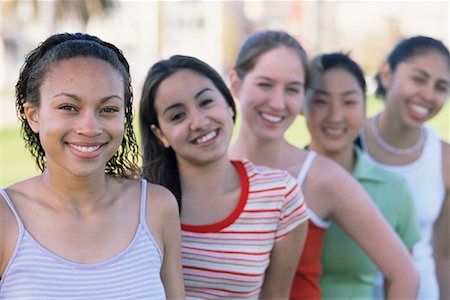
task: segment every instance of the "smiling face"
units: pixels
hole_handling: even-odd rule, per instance
[[[243,129],[249,131],[254,136],[264,139],[273,139],[282,138],[284,133],[293,122],[300,112],[304,97],[305,69],[298,55],[294,50],[284,47],[278,47],[263,54],[259,57],[253,69],[245,75],[242,80],[233,75],[231,79],[233,91],[236,96],[239,100],[241,106],[242,118],[241,125]]]
[[[106,164],[120,146],[124,132],[124,87],[122,75],[105,61],[93,58],[78,57],[59,61],[52,66],[44,79],[40,88],[40,104],[38,108],[28,103],[25,104],[25,110],[28,122],[33,131],[39,134],[40,141],[45,152],[48,168],[69,173],[76,176],[88,176],[92,174],[104,174]]]
[[[426,52],[415,56],[408,60],[399,63],[394,72],[387,70],[381,74],[383,85],[387,90],[386,101],[386,110],[390,112],[407,126],[415,127],[419,126],[436,115],[442,108],[450,95],[450,76],[449,63],[440,53],[430,50]]]
[[[155,97],[155,107],[159,128],[152,124],[151,129],[166,147],[172,147],[176,154],[179,164],[202,164],[211,162],[225,157],[231,138],[233,127],[232,111],[223,96],[210,79],[189,69],[181,69],[161,82]]]
[[[322,154],[335,154],[342,151],[352,151],[352,144],[364,122],[365,117],[364,108],[364,94],[356,78],[349,72],[341,68],[333,68],[324,72],[312,86],[312,93],[308,97],[308,104],[305,110],[306,123],[311,135],[311,148]]]

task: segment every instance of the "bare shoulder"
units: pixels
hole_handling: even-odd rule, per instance
[[[177,201],[174,195],[166,188],[160,185],[148,183],[147,188],[147,195],[146,218],[148,227],[158,244],[162,252],[165,253],[165,247],[168,243],[167,241],[170,235],[170,233],[175,232],[179,235],[180,221]]]
[[[16,183],[8,187],[4,190],[13,206],[17,209],[18,206],[23,206],[27,204],[26,202],[33,200],[32,196],[35,191],[34,179],[27,179],[27,180]],[[9,223],[7,220],[11,218],[16,219],[4,196],[0,194],[0,223],[2,223],[9,228],[12,225],[16,227],[17,223],[15,222]]]
[[[10,221],[14,219],[14,217],[13,213],[6,202],[6,201],[3,196],[4,195],[0,195],[0,242],[3,242],[3,240],[7,231],[11,224],[15,223]]]
[[[0,195],[0,277],[2,273],[3,274],[10,259],[14,250],[17,240],[19,233],[19,227],[16,219],[13,212],[7,203],[3,195]],[[15,194],[21,190],[16,186],[9,187],[6,191],[11,200],[11,194],[15,195]]]
[[[303,187],[305,195],[305,200],[309,208],[313,210],[316,215],[322,219],[327,219],[332,218],[332,215],[343,208],[348,207],[358,201],[369,199],[367,194],[358,182],[353,177],[349,172],[332,160],[322,156],[318,155],[313,164]]]
[[[156,184],[148,183],[147,192],[147,200],[148,204],[159,211],[159,213],[171,213],[174,211],[178,212],[178,204],[174,195],[166,188],[160,185]]]
[[[166,188],[160,185],[148,183],[147,190],[147,206],[146,210],[147,222],[150,229],[154,229],[158,231],[163,230],[164,226],[166,226],[175,222],[179,222],[179,215],[178,204],[174,195]]]
[[[7,203],[6,200],[3,195],[0,195],[0,243],[4,242],[6,236],[7,237],[11,231],[16,231],[18,230],[18,226],[16,220],[15,222],[15,217],[11,209]]]
[[[318,154],[311,168],[311,176],[322,188],[327,189],[333,189],[333,190],[337,187],[341,187],[348,185],[352,185],[357,184],[356,180],[352,176],[349,172],[348,172],[336,162],[328,158]]]

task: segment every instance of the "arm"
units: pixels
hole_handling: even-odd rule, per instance
[[[153,191],[149,192],[148,199],[151,197],[155,200],[152,204],[151,208],[147,210],[147,214],[153,212],[150,218],[159,219],[157,227],[162,234],[159,235],[162,242],[161,250],[163,254],[163,263],[161,269],[161,277],[164,287],[167,299],[183,299],[185,298],[181,259],[181,244],[180,221],[178,211],[178,206],[174,196],[166,189],[160,186],[153,186]]]
[[[260,296],[260,299],[288,299],[292,283],[304,244],[306,238],[307,228],[307,222],[303,222],[281,240],[275,243],[274,247],[271,253],[269,268],[266,271],[265,277]]]
[[[384,275],[387,283],[387,294],[389,298],[399,297],[404,298],[415,298],[419,282],[419,277],[408,251],[396,234],[381,214],[367,193],[351,175],[337,164],[333,168],[328,161],[321,160],[322,165],[320,169],[328,172],[321,172],[322,176],[316,178],[320,180],[320,187],[315,188],[317,198],[323,199],[318,209],[310,206],[320,217],[332,219],[354,240],[359,244]]]
[[[440,291],[440,297],[443,299],[450,299],[450,284],[449,286],[450,278],[450,173],[449,175],[450,167],[450,147],[448,143],[443,143],[443,173],[446,190],[446,196],[440,215],[433,228],[433,247],[436,266],[436,270]]]
[[[403,180],[395,180],[390,179],[396,190],[395,198],[391,198],[391,200],[395,200],[395,203],[402,209],[398,213],[397,218],[397,222],[393,228],[404,244],[407,247],[411,257],[413,253],[413,246],[420,240],[420,235],[417,222],[412,194],[406,181],[401,178]],[[385,281],[383,287],[388,286],[388,282]],[[387,290],[384,288],[384,295],[387,295]]]

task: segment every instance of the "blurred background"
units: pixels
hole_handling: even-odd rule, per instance
[[[240,45],[246,36],[255,31],[265,29],[282,29],[287,31],[301,42],[311,58],[320,52],[339,51],[350,52],[352,57],[363,67],[369,81],[369,96],[374,90],[372,79],[387,54],[400,39],[413,35],[427,35],[441,40],[449,47],[449,20],[450,10],[449,1],[338,1],[192,1],[108,0],[0,0],[1,19],[0,68],[0,187],[4,187],[14,182],[37,174],[32,157],[24,148],[14,107],[14,87],[25,55],[51,34],[61,32],[87,32],[114,44],[122,49],[130,64],[136,105],[140,97],[142,84],[149,67],[158,60],[177,54],[191,55],[203,60],[220,72],[226,80]],[[444,108],[430,123],[444,139],[449,140],[449,101]],[[308,135],[300,115],[287,134],[290,141],[302,147],[308,140]],[[368,108],[369,116],[382,109],[383,102],[369,97]]]

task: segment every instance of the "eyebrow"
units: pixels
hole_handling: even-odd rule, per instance
[[[340,94],[343,96],[347,96],[355,94],[358,94],[358,91],[356,90],[347,90]],[[330,94],[328,91],[320,89],[314,89],[314,92],[320,94],[329,96]]]
[[[81,102],[81,98],[78,96],[74,94],[70,93],[62,92],[63,93],[59,93],[53,96],[53,98],[56,98],[62,96],[68,97],[78,102]],[[111,95],[101,98],[101,103],[104,103],[108,101],[109,100],[116,98],[122,101],[123,101],[122,97],[121,97],[117,95]]]
[[[313,88],[314,93],[318,94],[329,95],[331,94],[325,90],[319,89],[317,89]]]
[[[185,106],[181,103],[173,103],[175,104],[170,105],[164,109],[163,114],[167,113],[169,110]],[[212,89],[208,87],[206,87],[198,92],[194,95],[194,99],[197,99],[199,97],[204,93],[208,91],[212,91]]]
[[[413,68],[413,72],[414,71],[421,74],[423,76],[429,78],[430,76],[430,74],[424,70],[419,68]]]
[[[432,76],[429,73],[422,69],[418,68],[413,68],[413,71],[417,71],[416,72],[421,74],[423,76],[427,78],[429,78]],[[442,78],[438,79],[439,82],[444,83],[448,85],[450,85],[450,81]]]
[[[208,91],[212,91],[212,89],[208,87],[205,88],[201,90],[197,93],[195,94],[194,99],[196,99],[204,93]]]
[[[270,78],[265,76],[258,76],[254,78],[257,79],[262,79],[270,81],[272,81],[274,80]],[[302,85],[303,87],[304,83],[305,82],[300,81],[293,81],[288,84],[295,84]]]
[[[354,90],[350,90],[343,92],[342,95],[347,96],[355,94],[358,94],[358,91]]]

